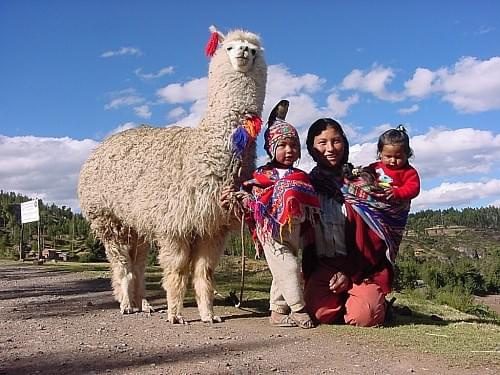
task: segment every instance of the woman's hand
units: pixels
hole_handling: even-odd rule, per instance
[[[330,280],[329,285],[329,289],[335,294],[339,294],[344,292],[348,290],[350,286],[350,280],[348,276],[342,272],[338,271],[340,272],[335,273]]]

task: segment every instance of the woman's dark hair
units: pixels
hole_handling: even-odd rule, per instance
[[[379,137],[377,146],[377,150],[380,155],[385,145],[402,145],[407,158],[413,157],[413,151],[409,144],[409,138],[406,130],[403,125],[399,125],[396,129],[390,129],[386,131]]]
[[[313,160],[317,163],[318,161],[314,147],[314,138],[322,132],[328,128],[332,128],[340,134],[343,140],[344,144],[344,154],[341,160],[340,166],[342,166],[348,162],[349,150],[349,143],[341,126],[338,122],[330,118],[324,118],[316,120],[310,127],[308,131],[306,143],[307,149]]]

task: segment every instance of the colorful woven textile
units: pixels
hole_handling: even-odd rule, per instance
[[[289,168],[281,179],[277,170],[268,163],[255,171],[253,175],[253,179],[243,183],[244,189],[252,192],[254,199],[251,204],[253,218],[260,228],[265,229],[267,233],[275,236],[280,234],[282,229],[291,224],[295,219],[300,223],[311,220],[313,214],[319,212],[319,201],[306,173],[296,168]]]
[[[311,179],[315,187],[318,191],[322,190],[333,196],[332,192],[341,192],[345,203],[351,206],[353,209],[382,240],[386,243],[387,247],[386,255],[388,260],[394,265],[395,260],[402,238],[407,221],[410,207],[409,201],[396,202],[391,204],[373,199],[366,191],[366,181],[359,179],[350,180],[346,178],[342,179],[333,175],[330,171],[317,167],[311,171]]]

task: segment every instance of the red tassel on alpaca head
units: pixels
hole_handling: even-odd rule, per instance
[[[211,36],[205,47],[205,52],[207,56],[211,57],[215,54],[219,41],[219,35],[215,28],[215,27],[210,26]]]

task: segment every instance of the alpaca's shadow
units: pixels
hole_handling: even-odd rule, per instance
[[[229,312],[227,311],[222,317],[222,321],[248,318],[257,318],[264,317],[269,315],[269,303],[268,299],[260,299],[246,300],[241,303],[235,303],[235,300],[228,297],[224,299],[218,298],[214,299],[214,306],[219,306],[233,308]],[[166,297],[162,294],[156,293],[148,296],[148,300],[151,302],[154,309],[154,313],[167,313],[169,307],[160,301]],[[192,308],[197,309],[197,305],[195,299],[187,297],[183,304],[185,308]],[[187,319],[187,323],[202,322],[198,317],[194,319]]]

